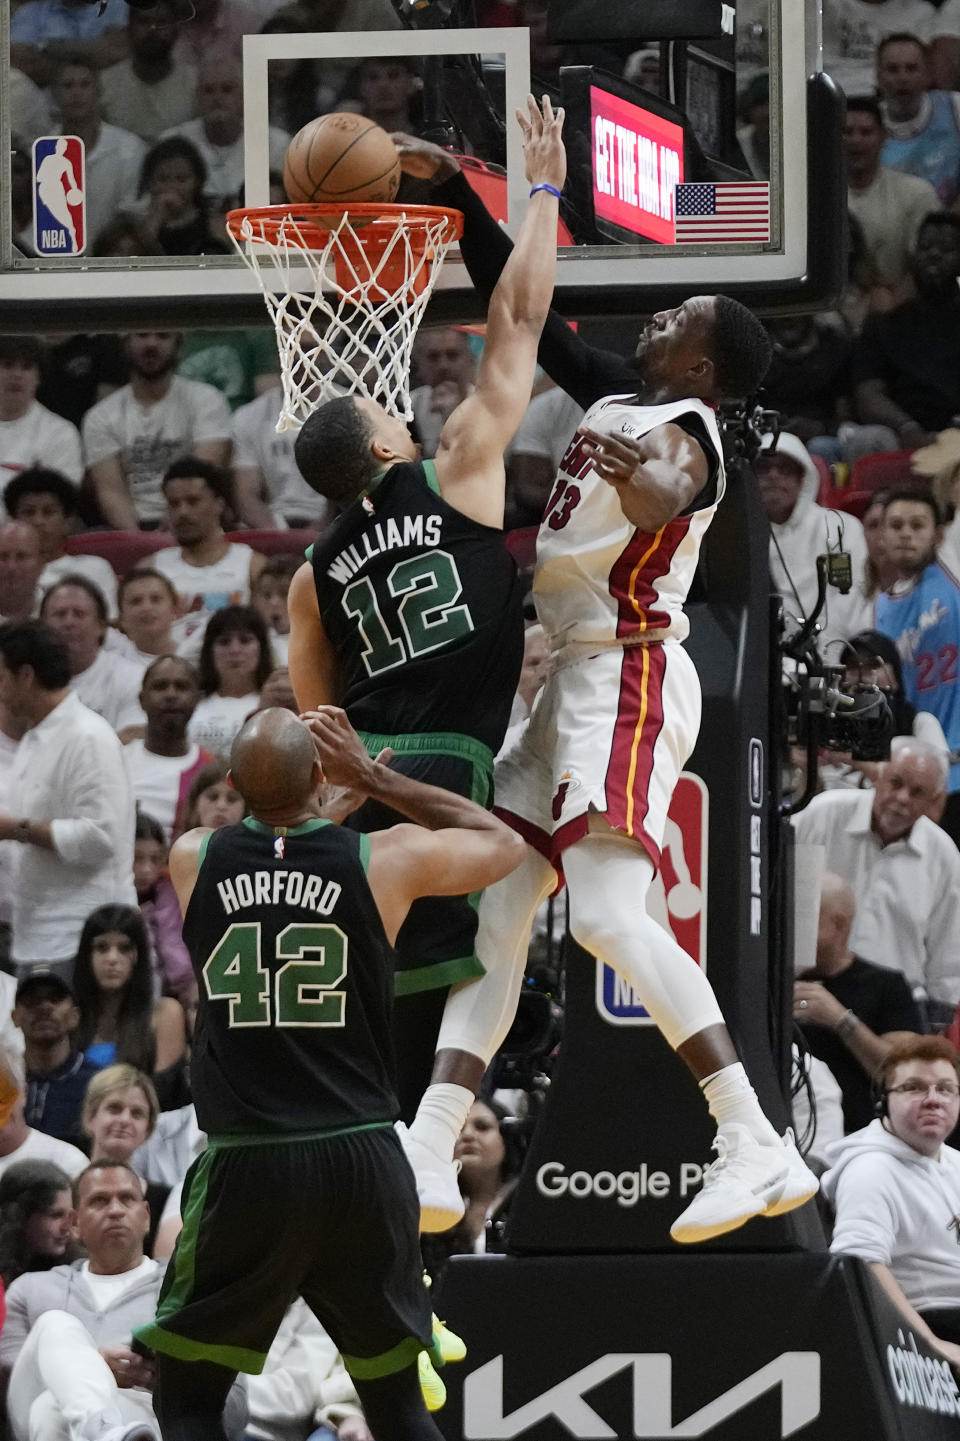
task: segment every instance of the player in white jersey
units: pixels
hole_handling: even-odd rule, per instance
[[[782,1138],[763,1115],[704,973],[646,910],[646,894],[656,872],[670,796],[700,728],[700,691],[696,671],[680,644],[689,629],[683,609],[705,532],[724,492],[723,457],[713,409],[721,400],[745,397],[759,385],[770,361],[770,343],[757,319],[729,297],[699,296],[653,317],[630,360],[588,347],[551,312],[538,353],[545,370],[587,413],[564,457],[538,536],[535,599],[552,652],[552,670],[527,723],[496,767],[495,807],[529,841],[525,861],[513,875],[484,893],[476,948],[487,974],[455,988],[446,1006],[433,1076],[406,1141],[426,1212],[456,1220],[462,1209],[451,1156],[475,1089],[513,1019],[535,910],[565,876],[569,892],[571,933],[578,942],[625,978],[700,1085],[718,1127],[717,1158],[696,1198],[670,1229],[677,1241],[700,1241],[733,1229],[754,1215],[780,1215],[807,1200],[818,1188],[788,1133]],[[465,211],[462,253],[476,287],[487,293],[510,250],[508,242],[443,151],[403,136],[399,145],[410,170],[444,174],[436,199]]]

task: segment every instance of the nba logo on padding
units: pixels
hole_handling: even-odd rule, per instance
[[[703,780],[693,773],[683,772],[679,778],[671,802],[663,840],[660,869],[647,897],[647,911],[673,935],[679,945],[705,970],[707,959],[707,896],[708,792]],[[609,967],[596,961],[596,1005],[601,1018],[614,1025],[640,1025],[653,1023],[630,986]]]
[[[34,245],[37,254],[41,256],[77,255],[84,251],[86,242],[84,142],[76,136],[38,137],[33,147]]]

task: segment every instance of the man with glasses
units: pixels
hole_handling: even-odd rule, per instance
[[[960,1152],[944,1143],[960,1119],[959,1056],[944,1036],[914,1037],[891,1049],[879,1067],[876,1115],[869,1125],[826,1149],[830,1168],[822,1179],[822,1191],[837,1209],[831,1252],[861,1257],[915,1332],[955,1367],[960,1365]]]

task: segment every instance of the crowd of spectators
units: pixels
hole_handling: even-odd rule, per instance
[[[231,741],[246,717],[263,704],[294,704],[286,674],[287,589],[306,544],[332,517],[295,468],[292,434],[275,434],[279,379],[271,331],[0,337],[0,1099],[9,1078],[12,1100],[0,1131],[0,1276],[10,1289],[0,1362],[13,1437],[56,1435],[81,1371],[94,1378],[103,1415],[127,1424],[149,1414],[149,1367],[119,1407],[116,1374],[133,1363],[123,1338],[150,1314],[179,1223],[179,1184],[204,1142],[189,1097],[189,1046],[197,993],[165,864],[170,842],[186,828],[237,822],[244,804],[225,778]],[[853,562],[850,594],[830,593],[821,642],[856,676],[888,692],[898,734],[885,765],[832,756],[815,799],[796,821],[798,844],[818,848],[824,872],[815,962],[796,981],[794,1013],[804,1045],[839,1086],[842,1130],[868,1139],[835,1153],[831,1197],[843,1203],[859,1166],[913,1162],[879,1137],[872,1110],[878,1073],[906,1116],[924,1077],[940,1085],[943,1141],[957,1123],[951,1048],[910,1052],[911,1037],[952,1026],[960,1001],[960,705],[956,699],[960,622],[960,0],[824,0],[824,65],[847,93],[845,134],[850,222],[849,285],[836,311],[769,322],[774,354],[765,401],[782,419],[758,456],[759,503],[769,524],[771,580],[790,623],[809,615],[817,590],[817,556],[842,544]],[[243,175],[241,36],[330,28],[322,0],[194,0],[188,21],[176,0],[101,12],[79,0],[25,0],[14,8],[11,33],[15,242],[29,255],[29,210],[16,186],[35,135],[73,133],[86,140],[89,225],[95,254],[223,254],[223,212],[238,201]],[[317,1435],[371,1441],[345,1371],[308,1309],[297,1302],[249,1395],[231,1398],[230,1433],[274,1441]],[[352,63],[299,57],[270,63],[270,168],[278,171],[291,132],[323,110],[360,110],[389,129],[419,130],[423,84],[416,62],[390,56]],[[522,1126],[494,1100],[475,1106],[457,1151],[467,1216],[426,1258],[438,1279],[451,1252],[503,1248],[503,1221],[522,1158]],[[535,526],[581,411],[543,378],[508,453],[507,527]],[[471,388],[483,341],[458,327],[423,330],[414,354],[413,423],[429,457],[446,418]],[[739,4],[740,145],[745,169],[764,178],[771,169],[762,5]],[[864,1244],[844,1216],[835,1249],[865,1255],[894,1299],[942,1342],[955,1337],[932,1311],[960,1308],[960,1271],[940,1290],[903,1279],[889,1234]],[[536,84],[555,95],[566,50],[546,37],[544,0],[487,0],[480,22],[529,24]],[[628,53],[591,55],[653,90],[660,84],[657,52],[638,39]],[[390,0],[343,0],[339,29],[392,29],[399,24]],[[546,660],[542,632],[531,624],[516,719],[528,711]],[[114,1327],[101,1325],[114,1303],[89,1264],[101,1257],[110,1275],[137,1272]],[[103,1206],[121,1219],[108,1257],[93,1213]],[[896,486],[874,484],[870,458],[892,453]],[[913,1146],[929,1162],[941,1140]]]

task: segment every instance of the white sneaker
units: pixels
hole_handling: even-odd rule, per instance
[[[395,1126],[408,1161],[414,1173],[421,1210],[420,1229],[421,1233],[434,1233],[448,1230],[462,1218],[466,1207],[457,1182],[459,1162],[445,1162],[429,1148],[414,1138],[402,1122],[397,1122]]]
[[[729,1123],[718,1133],[713,1144],[719,1158],[706,1168],[701,1189],[691,1203],[671,1226],[671,1236],[675,1241],[685,1244],[701,1242],[736,1229],[754,1216],[778,1214],[771,1208],[782,1204],[793,1171],[785,1145],[762,1146],[747,1128],[737,1123]],[[782,1209],[800,1204],[799,1197]]]
[[[796,1146],[793,1130],[788,1129],[782,1139],[784,1150],[784,1157],[788,1165],[787,1179],[780,1198],[769,1203],[763,1215],[769,1217],[780,1216],[800,1206],[817,1194],[820,1184],[818,1177],[808,1167]]]

